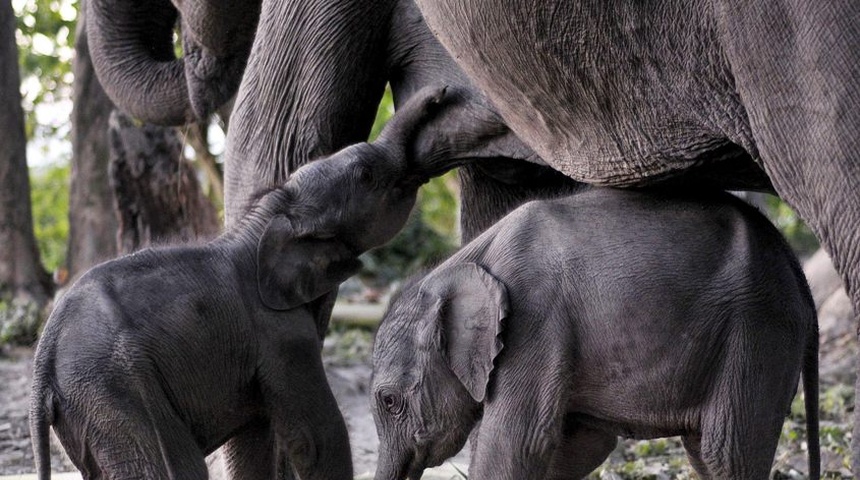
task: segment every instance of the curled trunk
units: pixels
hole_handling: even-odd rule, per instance
[[[232,98],[238,88],[250,50],[259,12],[259,2],[209,2],[205,1],[176,2],[182,9],[183,58],[176,58],[174,44],[175,29],[181,14],[169,0],[128,1],[120,3],[103,0],[91,0],[86,4],[88,20],[87,27],[94,66],[101,82],[109,96],[122,110],[145,122],[162,125],[180,125],[195,119],[205,119]]]
[[[127,2],[120,4],[103,0],[91,0],[86,3],[87,30],[94,67],[101,83],[112,100],[122,109],[137,118],[153,123],[165,125],[175,125],[184,123],[192,117],[184,73],[183,61],[175,57],[173,42],[174,29],[179,14],[168,0],[149,0],[145,2]]]

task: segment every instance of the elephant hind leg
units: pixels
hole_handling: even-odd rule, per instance
[[[736,317],[735,321],[745,323],[747,327],[736,331],[728,341],[733,347],[727,349],[726,358],[747,360],[727,361],[718,384],[702,413],[699,438],[687,436],[684,440],[690,460],[704,478],[764,480],[769,477],[786,413],[789,409],[798,385],[801,346],[787,340],[792,334],[778,329],[767,329],[766,321],[755,322]],[[784,355],[770,354],[783,349]]]
[[[563,437],[553,455],[549,471],[546,478],[553,480],[572,479],[579,479],[584,478],[606,460],[617,444],[617,437],[613,434],[586,426],[574,420],[566,420],[563,429]]]
[[[101,401],[86,427],[86,433],[94,461],[101,473],[97,478],[109,478],[113,480],[173,480],[177,479],[204,480],[209,477],[203,453],[186,426],[170,408],[168,402],[154,404],[128,395],[115,395]]]
[[[693,448],[688,449],[688,456],[694,468],[702,479],[737,479],[764,480],[768,479],[776,450],[778,441],[778,431],[761,434],[755,431],[743,429],[743,425],[736,425],[735,431],[726,436],[721,436],[727,433],[708,434],[702,438],[698,452]],[[695,445],[693,440],[685,439],[685,447]]]
[[[860,31],[857,27],[857,3],[849,0],[816,3],[806,2],[717,2],[726,55],[731,64],[737,88],[745,104],[754,136],[765,168],[779,196],[791,204],[813,230],[839,271],[855,310],[855,315],[860,315],[860,134],[860,51],[856,48],[860,40]],[[860,475],[860,415],[855,415],[852,445],[852,468],[855,475]],[[855,397],[855,411],[860,411],[860,394]],[[860,393],[860,375],[855,390]]]
[[[701,435],[688,435],[682,437],[682,441],[687,454],[688,459],[691,465],[698,475],[701,480],[709,480],[715,478],[710,473],[706,463],[702,460],[701,445]]]

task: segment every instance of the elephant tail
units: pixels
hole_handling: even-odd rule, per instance
[[[816,480],[820,479],[820,469],[821,465],[819,431],[819,379],[818,375],[819,367],[819,336],[817,320],[815,318],[810,327],[804,354],[802,369],[802,383],[805,400],[805,408],[807,428],[807,440],[809,460],[809,480]]]
[[[44,375],[39,375],[38,369],[34,376],[31,392],[29,416],[30,431],[38,480],[49,480],[51,475],[51,464],[49,430],[54,418],[52,394]]]

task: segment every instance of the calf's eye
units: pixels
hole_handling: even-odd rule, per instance
[[[401,395],[395,392],[389,391],[384,391],[379,393],[379,401],[384,410],[393,415],[398,415],[403,411],[404,403]]]
[[[358,164],[355,168],[354,174],[357,181],[363,184],[367,185],[371,185],[374,181],[372,169],[368,166],[363,164]]]

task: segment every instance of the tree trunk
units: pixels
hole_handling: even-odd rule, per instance
[[[109,153],[107,140],[108,120],[114,106],[100,85],[93,69],[89,51],[85,25],[85,8],[81,1],[77,23],[74,67],[74,106],[72,117],[73,154],[69,206],[69,242],[67,267],[69,278],[73,278],[99,262],[115,257],[117,252],[115,238],[117,223],[113,210],[113,197],[108,178]]]
[[[220,228],[220,223],[214,206],[203,194],[192,165],[182,157],[182,144],[176,129],[145,124],[140,127],[127,115],[115,110],[111,116],[109,134],[111,155],[110,174],[119,224],[119,232],[117,236],[118,249],[123,255],[153,244],[184,242],[215,237]]]
[[[219,205],[223,205],[223,175],[218,166],[215,156],[209,150],[207,129],[209,125],[205,122],[195,122],[187,125],[184,128],[186,142],[194,149],[196,163],[205,174],[209,190],[209,198]]]
[[[33,228],[28,169],[26,159],[26,142],[23,110],[21,106],[20,79],[17,47],[15,38],[16,24],[11,0],[0,0],[0,106],[0,195],[0,298],[17,298],[36,302],[40,306],[44,305],[53,292],[53,284],[50,276],[41,265]]]

